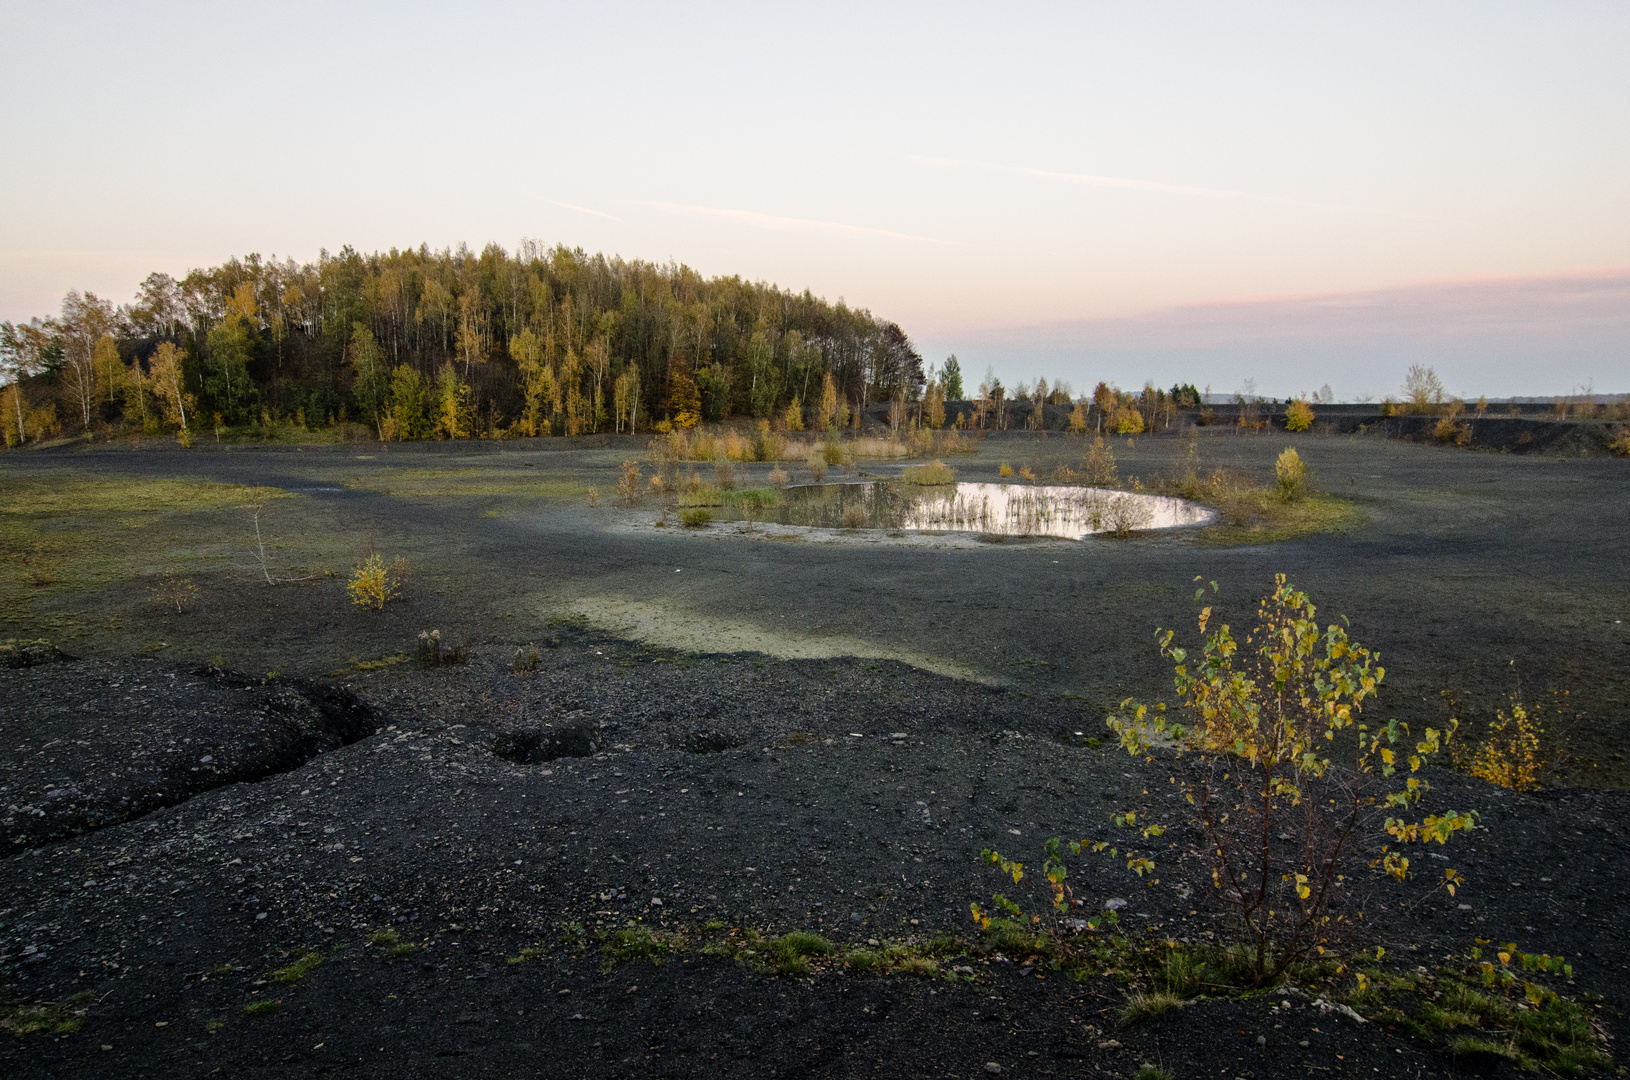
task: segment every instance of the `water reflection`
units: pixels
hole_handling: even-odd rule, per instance
[[[759,521],[807,527],[969,532],[1010,536],[1039,536],[1076,539],[1095,533],[1117,533],[1203,524],[1214,518],[1214,512],[1176,498],[1093,488],[1015,484],[961,483],[925,487],[896,481],[863,482],[797,486],[780,492],[774,504],[729,516],[751,516]]]

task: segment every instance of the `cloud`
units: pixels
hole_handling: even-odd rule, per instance
[[[542,199],[547,203],[581,213],[600,217],[619,222],[623,220],[608,213],[593,209],[566,203],[550,199]]]
[[[913,155],[907,155],[908,159],[937,167],[985,170],[1058,182],[1105,188],[1147,191],[1182,196],[1221,200],[1240,200],[1310,209],[1371,213],[1416,218],[1422,215],[1404,214],[1363,206],[1290,199],[1235,190],[1172,184],[1138,179],[1091,174],[1063,172],[969,160]]]
[[[1329,382],[1344,396],[1396,394],[1409,363],[1433,364],[1454,391],[1472,396],[1571,393],[1587,383],[1606,393],[1630,392],[1630,266],[1555,275],[1434,282],[1368,291],[1191,304],[1143,314],[1040,325],[917,334],[926,347],[954,351],[975,364],[995,363],[1005,376],[1057,371],[1084,384],[1103,377],[1136,386],[1150,376],[1163,384],[1180,381],[1232,390],[1243,378],[1256,378],[1264,391],[1281,396]]]
[[[706,216],[733,221],[756,228],[774,231],[815,232],[834,232],[878,236],[929,243],[944,244],[951,242],[888,230],[864,226],[764,214],[753,211],[708,207],[653,201],[634,201],[641,205],[649,206],[668,213],[692,216]]]

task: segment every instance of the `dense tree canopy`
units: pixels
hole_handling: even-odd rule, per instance
[[[366,424],[384,438],[573,434],[748,416],[766,418],[820,399],[829,375],[840,397],[851,404],[918,398],[925,382],[921,358],[899,326],[859,309],[736,277],[705,278],[682,264],[659,265],[525,242],[513,255],[494,243],[481,251],[413,249],[363,255],[347,247],[309,263],[266,261],[254,255],[190,273],[180,281],[158,272],[147,277],[132,304],[117,308],[92,294],[69,293],[58,317],[0,327],[0,355],[14,377],[7,408],[25,431],[28,411],[47,408],[70,431],[118,422],[182,428],[295,419],[312,426],[342,419]]]

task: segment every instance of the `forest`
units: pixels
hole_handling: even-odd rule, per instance
[[[379,439],[531,436],[660,430],[741,416],[798,420],[824,396],[850,406],[919,399],[927,382],[921,357],[898,325],[860,309],[737,277],[705,278],[685,265],[632,261],[527,241],[512,255],[496,244],[435,252],[426,247],[365,255],[347,247],[309,263],[239,258],[185,275],[149,274],[132,302],[119,307],[91,293],[69,292],[56,316],[0,325],[7,443],[85,432],[192,433],[243,427],[364,425]]]

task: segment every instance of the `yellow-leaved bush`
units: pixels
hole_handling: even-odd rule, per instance
[[[1410,876],[1409,845],[1447,842],[1454,833],[1474,827],[1476,814],[1445,810],[1420,816],[1419,803],[1431,787],[1419,772],[1443,748],[1455,729],[1425,728],[1417,738],[1397,719],[1371,725],[1360,717],[1386,675],[1376,656],[1334,623],[1320,628],[1313,603],[1280,575],[1258,608],[1256,623],[1242,642],[1204,606],[1198,617],[1204,643],[1196,655],[1174,644],[1173,631],[1157,631],[1160,653],[1174,665],[1177,709],[1126,702],[1106,721],[1130,755],[1167,767],[1184,800],[1189,824],[1202,842],[1217,895],[1237,916],[1253,951],[1258,982],[1271,981],[1308,952],[1323,949],[1342,920],[1354,858],[1400,881]],[[1072,850],[1109,848],[1140,876],[1153,875],[1155,852],[1129,849],[1124,842],[1101,840],[1071,844]],[[1137,829],[1145,843],[1166,831],[1131,812],[1115,816],[1116,826]],[[1452,894],[1462,878],[1448,868],[1439,883]],[[1380,849],[1360,850],[1374,838]]]

